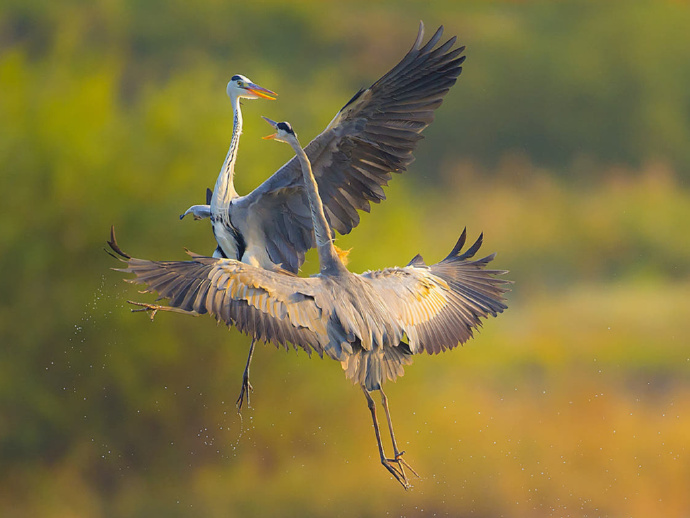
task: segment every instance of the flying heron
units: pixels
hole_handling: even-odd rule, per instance
[[[423,130],[433,121],[434,113],[461,73],[465,47],[454,48],[456,36],[439,45],[444,29],[440,26],[427,43],[423,45],[424,25],[420,22],[418,33],[413,46],[400,62],[368,88],[358,91],[335,116],[326,128],[304,149],[311,163],[324,207],[325,216],[330,229],[346,235],[359,223],[359,210],[370,212],[370,202],[378,203],[385,198],[383,187],[389,183],[393,173],[402,173],[414,159],[412,154]],[[235,121],[231,146],[215,185],[209,205],[198,205],[188,209],[197,219],[210,216],[215,237],[218,244],[214,257],[224,257],[272,270],[282,269],[296,274],[304,261],[305,252],[314,247],[314,241],[309,203],[303,185],[299,159],[293,158],[253,191],[242,197],[234,189],[234,165],[241,129],[241,117],[238,95],[232,96]],[[242,404],[243,396],[251,388],[248,379],[254,344],[251,343],[238,406]]]
[[[496,278],[505,271],[485,269],[495,254],[476,260],[471,260],[482,244],[482,235],[462,254],[466,236],[465,230],[448,256],[440,262],[428,267],[419,254],[404,268],[397,267],[357,274],[349,272],[337,254],[309,159],[288,122],[276,123],[267,119],[277,132],[269,137],[290,144],[297,154],[309,203],[320,267],[319,275],[304,278],[282,271],[272,271],[231,259],[205,257],[190,253],[192,261],[159,262],[132,258],[119,248],[112,232],[110,246],[128,265],[119,271],[136,275],[128,281],[147,285],[146,292],[154,291],[171,302],[169,306],[135,302],[140,308],[132,311],[150,311],[152,319],[159,310],[195,315],[208,313],[250,335],[255,340],[271,341],[286,347],[290,344],[340,361],[347,377],[361,386],[371,412],[381,463],[405,488],[410,487],[405,468],[416,474],[404,459],[395,439],[387,398],[381,385],[388,379],[394,380],[403,373],[403,366],[411,364],[411,355],[424,352],[434,354],[454,347],[468,340],[484,318],[503,312],[506,280]],[[384,452],[372,391],[380,391],[394,455],[389,459]]]

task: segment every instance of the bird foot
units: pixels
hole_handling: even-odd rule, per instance
[[[382,463],[386,468],[406,490],[412,488],[405,471],[405,467],[409,469],[418,479],[419,477],[418,473],[404,460],[402,456],[405,452],[403,451],[395,454],[395,457],[391,459],[383,458]]]
[[[243,381],[241,389],[240,394],[236,402],[237,410],[240,414],[246,393],[247,405],[249,408],[250,402],[249,392],[253,392],[253,387],[249,381],[248,376],[243,377]]]
[[[141,306],[139,309],[131,309],[131,312],[146,312],[152,321],[153,321],[156,314],[159,310],[163,309],[163,307],[155,304],[144,303],[128,300],[127,302],[132,305]]]
[[[408,468],[412,473],[415,477],[420,478],[419,474],[414,470],[406,460],[402,457],[405,452],[406,451],[402,451],[395,454],[395,459],[388,459],[389,461],[397,464],[400,470],[400,471],[404,473],[404,467]]]
[[[194,311],[190,311],[174,307],[168,306],[164,306],[153,304],[139,302],[128,300],[127,303],[141,307],[138,309],[132,309],[131,312],[144,312],[148,313],[151,320],[153,321],[155,316],[158,311],[170,312],[194,316],[200,315]]]

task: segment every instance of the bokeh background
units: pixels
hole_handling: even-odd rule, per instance
[[[690,237],[690,8],[686,2],[478,2],[90,1],[5,0],[0,8],[0,514],[4,517],[467,516],[690,516]],[[436,357],[418,357],[400,381],[387,387],[398,438],[421,477],[407,493],[380,467],[369,414],[360,390],[345,380],[338,363],[260,345],[253,361],[251,406],[240,418],[234,410],[249,340],[209,319],[161,313],[154,322],[128,310],[126,299],[148,299],[110,269],[118,263],[103,251],[111,223],[117,226],[121,247],[139,258],[184,259],[183,247],[207,254],[215,248],[208,222],[179,221],[177,216],[212,187],[231,136],[231,109],[224,86],[236,72],[280,93],[279,101],[245,101],[245,126],[237,167],[238,192],[246,193],[292,156],[289,147],[260,140],[269,129],[258,116],[291,121],[306,145],[358,88],[369,85],[401,58],[414,40],[420,18],[430,34],[440,23],[468,47],[465,69],[418,148],[416,162],[387,189],[388,198],[337,244],[351,250],[353,271],[404,264],[419,251],[431,262],[446,254],[465,225],[471,238],[485,231],[485,252],[497,251],[496,267],[511,269],[510,308],[464,347]],[[312,255],[304,274],[315,271]]]

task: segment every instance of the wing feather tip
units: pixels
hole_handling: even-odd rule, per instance
[[[124,252],[119,246],[116,239],[114,225],[111,225],[110,234],[110,240],[106,242],[110,247],[119,257],[113,256],[117,258],[126,262],[128,260],[133,258]],[[107,249],[106,252],[110,253]]]

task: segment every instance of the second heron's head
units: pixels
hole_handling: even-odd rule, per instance
[[[227,95],[232,98],[238,98],[255,99],[262,98],[271,100],[275,100],[278,95],[274,92],[262,87],[254,83],[248,78],[242,75],[234,75],[229,82],[226,89]]]
[[[289,122],[276,122],[266,117],[262,117],[277,131],[275,133],[262,138],[267,139],[272,139],[281,142],[289,143],[292,141],[296,141],[297,139],[296,135]]]

